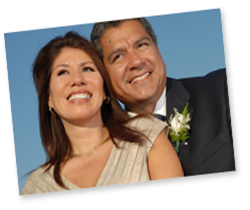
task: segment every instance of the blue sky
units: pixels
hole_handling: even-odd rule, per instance
[[[27,177],[22,178],[23,175],[43,164],[45,160],[45,156],[40,139],[38,119],[38,106],[36,93],[33,84],[31,71],[33,62],[40,48],[56,36],[63,35],[68,31],[73,30],[79,33],[89,39],[89,37],[93,24],[87,24],[83,25],[79,25],[28,31],[17,32],[4,34],[6,51],[9,84],[14,137],[19,189],[20,191]],[[225,67],[225,61],[220,9],[210,10],[148,17],[149,22],[152,24],[158,38],[158,44],[164,60],[167,65],[167,76],[178,78],[204,75],[211,71]]]

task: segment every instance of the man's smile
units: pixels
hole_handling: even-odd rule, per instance
[[[148,72],[140,76],[138,76],[132,79],[129,83],[133,84],[134,83],[144,79],[144,78],[148,77],[151,73],[152,72]]]

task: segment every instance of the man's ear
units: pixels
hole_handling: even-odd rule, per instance
[[[159,54],[160,55],[165,67],[166,70],[167,66],[163,59],[161,55],[161,53],[157,45],[157,49]]]

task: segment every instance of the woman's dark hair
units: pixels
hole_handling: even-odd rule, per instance
[[[46,170],[47,171],[54,165],[54,179],[60,186],[65,187],[60,175],[60,166],[69,160],[72,155],[72,147],[59,115],[55,112],[50,113],[48,105],[50,82],[52,64],[63,48],[67,47],[80,49],[86,52],[92,59],[100,73],[104,81],[104,89],[106,96],[110,96],[110,104],[103,103],[101,110],[102,118],[104,125],[108,130],[111,138],[115,145],[117,146],[114,138],[132,142],[142,142],[142,134],[127,127],[126,124],[131,120],[127,114],[122,108],[117,100],[108,74],[102,62],[99,57],[95,48],[88,40],[74,32],[68,32],[64,37],[62,36],[57,37],[52,40],[40,50],[33,64],[33,79],[38,94],[39,106],[39,111],[40,131],[42,143],[47,156],[46,162],[42,166],[48,166]]]

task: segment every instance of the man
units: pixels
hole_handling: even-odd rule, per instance
[[[165,116],[167,122],[175,107],[181,113],[188,101],[189,104],[188,109],[191,118],[190,127],[190,138],[180,144],[179,152],[178,154],[182,164],[185,175],[192,175],[235,170],[230,114],[229,109],[228,95],[225,69],[213,72],[202,78],[193,78],[177,80],[170,78],[166,78],[166,65],[157,46],[157,38],[149,22],[144,18],[96,23],[93,28],[91,35],[91,41],[95,46],[110,76],[113,87],[119,100],[124,103],[127,109],[131,112],[137,113],[160,114]]]

